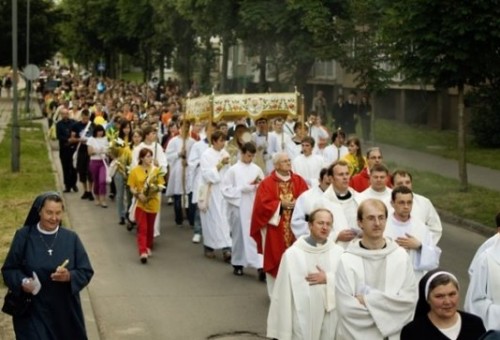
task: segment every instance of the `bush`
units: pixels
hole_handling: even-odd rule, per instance
[[[474,140],[480,147],[500,147],[500,102],[498,99],[498,95],[500,92],[500,86],[498,85],[480,87],[469,94],[467,99],[470,104],[472,112],[470,126],[472,132],[474,136]]]

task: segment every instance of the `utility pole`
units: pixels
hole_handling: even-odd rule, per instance
[[[18,46],[17,42],[18,38],[18,0],[12,0],[12,48],[13,86],[13,100],[12,123],[11,168],[12,172],[19,172],[20,168],[20,136],[18,118]]]
[[[29,66],[30,42],[30,0],[27,0],[26,23],[26,62],[25,66]],[[25,94],[25,105],[26,111],[29,115],[29,119],[31,119],[30,106],[31,79],[30,80],[26,78],[25,81],[26,81]]]

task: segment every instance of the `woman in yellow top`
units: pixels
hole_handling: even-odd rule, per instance
[[[359,138],[355,137],[350,137],[347,142],[348,149],[349,153],[342,158],[348,163],[350,175],[351,177],[362,171],[362,170],[366,165],[366,159],[362,156],[361,145]]]
[[[135,211],[135,218],[137,226],[137,241],[140,257],[140,261],[145,264],[147,261],[153,247],[154,226],[156,215],[159,210],[161,202],[159,193],[164,187],[164,175],[158,167],[153,166],[153,153],[150,149],[144,148],[139,151],[139,164],[131,170],[128,179],[128,183],[131,192],[137,200],[137,205]]]

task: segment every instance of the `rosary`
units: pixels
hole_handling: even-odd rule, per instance
[[[58,230],[55,234],[55,236],[50,246],[48,245],[42,235],[43,234],[39,234],[40,238],[45,245],[47,249],[49,256],[52,256],[53,252],[53,248],[57,239],[58,234]]]

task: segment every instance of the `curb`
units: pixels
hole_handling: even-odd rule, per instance
[[[464,218],[446,211],[440,209],[436,209],[442,221],[448,223],[453,224],[461,228],[477,233],[486,237],[491,237],[497,232],[496,229],[482,224],[478,222]]]

